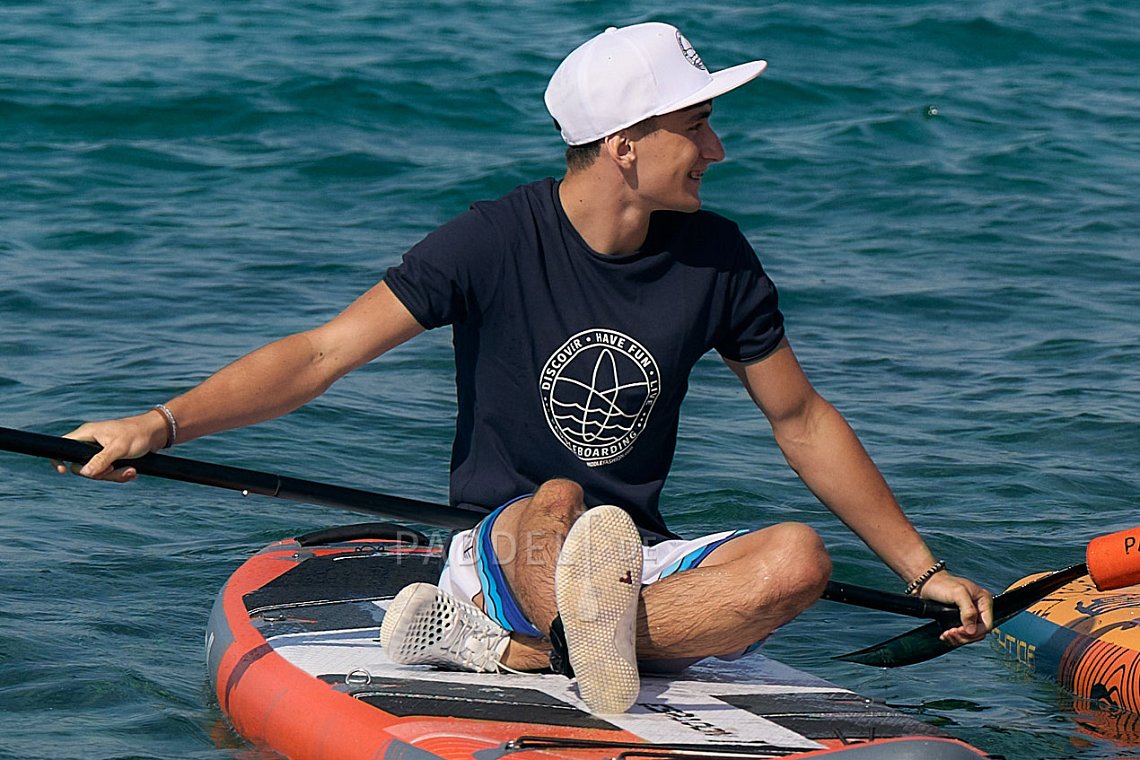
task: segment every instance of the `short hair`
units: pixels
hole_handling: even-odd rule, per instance
[[[604,138],[579,145],[568,146],[565,153],[566,167],[571,171],[579,171],[589,168],[599,156]],[[639,139],[657,130],[659,126],[657,116],[651,116],[627,128],[633,139]],[[560,129],[557,121],[555,121],[555,128]]]
[[[579,171],[589,168],[599,156],[602,143],[602,138],[585,144],[568,146],[565,153],[566,167],[571,171]]]

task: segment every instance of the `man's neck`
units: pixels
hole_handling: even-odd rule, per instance
[[[582,171],[568,173],[559,186],[559,199],[571,224],[590,248],[603,255],[621,255],[635,252],[641,248],[648,233],[650,212],[639,207],[623,190],[625,185],[614,182],[602,172]]]

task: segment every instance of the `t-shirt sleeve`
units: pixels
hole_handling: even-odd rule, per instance
[[[741,362],[751,362],[763,358],[776,349],[784,337],[784,318],[779,308],[777,288],[765,272],[755,252],[744,237],[740,236],[729,278],[722,329],[715,349],[726,359]]]
[[[475,301],[476,293],[485,292],[481,287],[498,271],[498,262],[502,255],[502,245],[495,228],[479,209],[472,209],[439,227],[406,252],[400,264],[389,269],[383,279],[423,328],[430,329],[464,321],[477,307]]]

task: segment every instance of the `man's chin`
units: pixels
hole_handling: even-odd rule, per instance
[[[667,210],[680,213],[692,213],[698,211],[702,206],[702,200],[697,196],[690,195],[671,202],[664,202],[657,206],[658,210]]]

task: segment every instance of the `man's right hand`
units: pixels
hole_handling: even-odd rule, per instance
[[[102,450],[96,454],[84,465],[69,465],[60,461],[52,460],[57,472],[64,474],[69,472],[89,478],[123,483],[134,480],[138,474],[134,467],[112,468],[113,463],[119,460],[137,458],[163,447],[167,442],[168,433],[165,419],[160,411],[152,410],[142,414],[111,420],[85,423],[63,437],[71,439],[92,442],[102,446]]]

